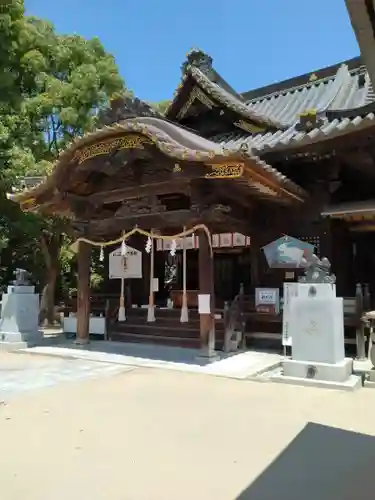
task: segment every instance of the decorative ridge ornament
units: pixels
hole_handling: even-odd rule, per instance
[[[192,48],[186,55],[186,61],[182,64],[181,69],[183,75],[187,73],[188,68],[192,66],[198,67],[204,73],[208,74],[213,70],[212,64],[214,59],[202,50],[198,48]]]
[[[154,108],[145,102],[135,97],[125,95],[114,99],[110,103],[110,107],[99,112],[99,123],[104,126],[111,125],[130,118],[143,117],[148,117],[163,118],[163,116]]]
[[[324,257],[320,260],[314,253],[309,260],[303,258],[301,262],[301,267],[305,268],[304,272],[306,274],[297,280],[301,283],[323,283],[334,284],[336,281],[336,276],[330,273],[331,264],[328,258]]]
[[[309,132],[314,129],[323,127],[324,122],[319,115],[318,110],[314,109],[309,109],[299,114],[299,122],[296,124],[295,129],[300,132]]]

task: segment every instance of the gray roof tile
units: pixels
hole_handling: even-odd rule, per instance
[[[326,119],[322,127],[314,129],[308,132],[297,131],[294,124],[284,131],[280,130],[274,133],[258,134],[251,136],[245,133],[238,133],[220,134],[209,138],[224,147],[233,148],[238,148],[242,144],[246,144],[254,154],[258,155],[263,154],[272,150],[280,150],[289,148],[295,146],[301,146],[325,140],[337,136],[346,134],[355,129],[365,128],[369,126],[375,125],[375,117],[374,113],[369,113],[363,117],[359,116],[352,118],[336,119],[330,122]]]
[[[250,111],[265,115],[271,119],[286,126],[295,125],[299,119],[299,115],[308,109],[315,109],[319,112],[359,108],[375,100],[375,96],[371,85],[369,76],[364,66],[350,72],[348,66],[344,64],[339,67],[337,72],[333,77],[321,79],[280,92],[275,93],[248,101],[247,105]]]
[[[247,105],[252,112],[257,113],[284,125],[284,129],[263,134],[256,134],[251,136],[242,132],[217,135],[209,138],[225,147],[238,147],[242,144],[246,144],[255,154],[261,154],[271,150],[276,150],[318,142],[336,136],[345,134],[353,130],[375,125],[375,113],[369,113],[364,116],[356,116],[352,118],[337,118],[330,121],[324,116],[327,111],[338,111],[359,109],[375,101],[375,95],[367,72],[364,66],[349,72],[348,65],[342,64],[334,76],[319,80],[284,91],[275,93],[248,101]],[[323,121],[323,125],[308,132],[298,131],[295,127],[299,120],[299,115],[308,109],[316,109]]]

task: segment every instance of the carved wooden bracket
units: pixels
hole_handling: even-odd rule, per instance
[[[166,207],[162,203],[156,196],[152,196],[148,197],[144,197],[134,200],[125,201],[119,209],[115,213],[115,217],[120,217],[133,216],[137,214],[147,214],[154,213],[152,214],[162,213],[166,211]]]

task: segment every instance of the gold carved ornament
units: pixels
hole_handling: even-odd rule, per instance
[[[188,111],[190,107],[195,100],[198,100],[203,104],[210,109],[211,109],[216,106],[215,105],[213,101],[208,97],[206,95],[200,88],[196,87],[194,87],[190,93],[189,97],[184,105],[179,112],[177,116],[180,119],[184,117]]]
[[[139,135],[133,134],[109,140],[99,143],[93,144],[76,152],[74,156],[74,160],[78,161],[78,164],[82,164],[83,162],[96,156],[109,154],[117,150],[126,149],[144,149],[144,144],[152,144],[152,142],[149,138]]]
[[[233,123],[235,126],[247,132],[252,133],[259,133],[263,132],[267,129],[266,128],[258,126],[240,119],[239,121]]]
[[[36,202],[35,198],[29,198],[21,203],[20,206],[21,210],[25,211],[32,211],[35,207],[36,209]]]
[[[212,164],[208,165],[211,169],[211,171],[205,175],[205,178],[210,179],[226,179],[237,178],[242,177],[244,170],[244,163],[234,163],[232,164]]]

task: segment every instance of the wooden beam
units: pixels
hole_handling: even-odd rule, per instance
[[[238,184],[233,183],[233,185],[229,185],[227,181],[226,183],[219,183],[217,190],[218,194],[226,199],[231,201],[233,203],[238,207],[244,208],[248,210],[252,208],[254,204],[253,200],[247,193],[245,194]]]
[[[245,234],[249,231],[249,225],[248,218],[244,219],[235,214],[218,211],[216,204],[211,207],[204,207],[200,210],[183,209],[179,210],[153,213],[137,214],[133,214],[120,217],[111,217],[103,220],[79,221],[74,221],[74,228],[78,233],[87,237],[99,238],[107,238],[111,235],[119,234],[123,230],[127,231],[132,229],[137,225],[145,229],[150,228],[165,230],[172,228],[178,228],[179,231],[183,226],[191,226],[202,223],[221,231],[225,231],[229,228],[233,231],[241,232]]]
[[[156,213],[134,214],[121,217],[113,217],[99,221],[91,221],[88,226],[87,231],[91,234],[103,234],[130,229],[138,225],[144,228],[153,228],[157,229],[161,227],[167,227],[171,225],[182,226],[189,222],[193,214],[189,209],[183,209],[185,210],[167,211],[162,213],[158,212]]]
[[[354,225],[349,228],[351,232],[375,232],[375,223],[373,224],[358,224]]]
[[[170,181],[156,182],[143,185],[121,188],[108,191],[100,192],[95,193],[87,197],[87,201],[96,204],[102,203],[105,204],[121,201],[127,199],[138,198],[143,196],[152,194],[159,195],[167,194],[175,192],[185,192],[190,179],[179,178],[181,179]]]

